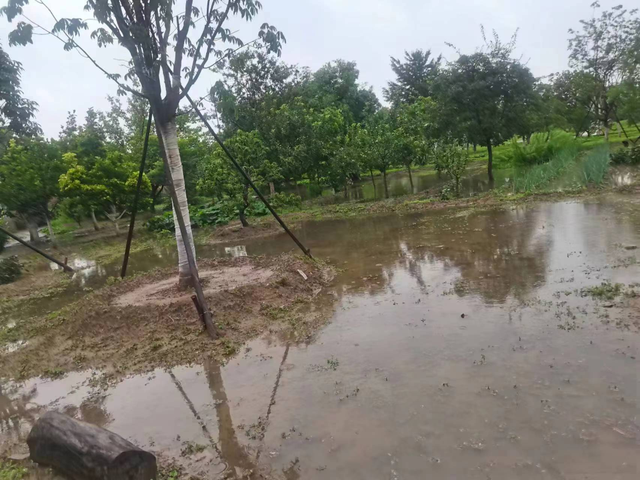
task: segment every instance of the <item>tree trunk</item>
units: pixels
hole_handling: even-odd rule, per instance
[[[374,178],[373,171],[374,170],[370,169],[370,175],[374,191],[374,198],[376,198],[376,186]]]
[[[605,126],[604,124],[604,135],[605,141],[609,142],[610,127],[607,123]]]
[[[178,144],[177,132],[175,118],[165,122],[160,123],[158,116],[154,114],[161,139],[168,166],[170,170],[172,182],[171,188],[173,188],[177,198],[178,206],[173,203],[175,232],[178,254],[179,286],[185,287],[191,284],[191,273],[189,267],[185,246],[175,213],[175,209],[180,209],[185,225],[188,238],[187,242],[193,253],[194,260],[196,260],[196,253],[192,231],[185,185],[184,176]]]
[[[270,195],[273,196],[276,192],[275,186],[274,182],[269,182]]]
[[[494,178],[492,169],[493,159],[493,155],[491,139],[487,139],[488,162],[488,174],[489,182],[492,183],[494,182]]]
[[[72,418],[57,412],[51,411],[44,414],[35,424],[27,438],[31,460],[44,465],[53,467],[69,478],[86,480],[151,480],[157,478],[157,467],[155,455],[142,450],[123,438],[107,430]]]
[[[411,191],[412,195],[414,192],[414,185],[412,175],[411,166],[407,164],[407,168],[409,176]]]
[[[54,245],[55,243],[55,235],[52,226],[50,216],[47,211],[47,213],[45,213],[45,217],[49,234],[50,240]]]
[[[90,211],[91,218],[95,232],[100,230],[100,228],[95,215],[95,211],[92,207]]]
[[[348,199],[348,187],[346,183],[345,183],[343,191],[344,193],[344,199]]]
[[[389,198],[389,193],[387,181],[387,175],[386,170],[387,169],[383,170],[383,179],[385,194],[385,198]]]
[[[40,241],[40,237],[39,235],[37,222],[33,219],[29,217],[29,218],[26,219],[27,226],[28,232],[29,230],[30,242],[33,243],[39,243]]]
[[[242,196],[243,204],[239,209],[239,218],[243,227],[249,227],[249,224],[246,218],[246,213],[245,215],[246,210],[249,206],[248,191],[249,186],[246,183],[243,188]]]
[[[476,153],[477,151],[477,145],[475,142],[473,145],[473,152]]]
[[[152,203],[151,208],[152,212],[155,212],[155,208],[157,201],[158,197],[163,190],[164,186],[165,185],[152,185]]]

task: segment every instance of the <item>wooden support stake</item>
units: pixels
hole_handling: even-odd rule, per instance
[[[62,267],[64,271],[69,272],[75,271],[65,263],[59,261],[54,258],[41,250],[32,245],[31,245],[12,233],[0,227],[0,232],[4,233],[21,244],[34,251],[50,261]]]

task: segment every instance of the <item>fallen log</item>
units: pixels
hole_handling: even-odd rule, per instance
[[[123,438],[107,430],[72,418],[57,412],[47,412],[36,422],[27,439],[31,459],[36,462],[53,468],[73,479],[108,480],[151,480],[157,477],[156,457],[152,454],[142,450]]]

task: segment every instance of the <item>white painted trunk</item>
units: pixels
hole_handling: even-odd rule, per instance
[[[50,217],[47,215],[45,215],[45,217],[49,233],[50,241],[55,244],[55,237],[51,222]]]
[[[175,121],[170,122],[159,126],[171,174],[173,185],[178,202],[178,206],[173,203],[175,232],[178,251],[178,265],[179,269],[180,283],[188,281],[191,277],[185,246],[175,214],[176,208],[179,208],[182,213],[189,239],[188,240],[193,253],[194,259],[196,259],[196,254],[191,227],[184,177],[182,165],[178,145],[178,139]]]

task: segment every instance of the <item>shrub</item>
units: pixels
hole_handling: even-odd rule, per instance
[[[561,175],[576,159],[578,152],[576,148],[568,148],[555,154],[549,162],[520,168],[515,172],[512,184],[513,192],[529,192],[540,189]]]
[[[174,232],[174,224],[173,215],[172,211],[168,211],[161,215],[150,218],[144,225],[149,231],[156,232]]]
[[[21,274],[21,266],[16,256],[12,256],[7,258],[0,260],[0,284],[7,284],[12,282],[16,280]]]
[[[545,133],[535,133],[528,144],[520,143],[516,136],[511,140],[510,149],[506,154],[514,166],[527,166],[546,163],[552,160],[556,155],[565,150],[570,149],[577,149],[577,143],[572,135],[564,131],[556,130],[549,134]]]
[[[640,164],[640,145],[633,145],[635,146],[622,148],[618,150],[618,151],[611,155],[611,162],[614,164],[618,164],[635,165]]]

